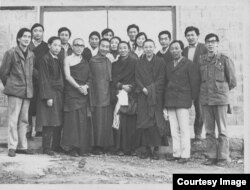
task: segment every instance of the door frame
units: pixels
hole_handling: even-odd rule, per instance
[[[176,40],[176,7],[174,6],[41,6],[40,9],[40,23],[43,24],[44,24],[44,13],[47,12],[72,12],[77,11],[75,12],[83,11],[87,11],[106,10],[107,12],[107,29],[109,25],[109,16],[108,11],[111,10],[121,10],[121,11],[125,10],[136,11],[138,10],[143,11],[143,10],[148,11],[152,10],[156,11],[171,11],[172,13],[172,22],[173,28],[171,32],[174,40],[175,38]]]

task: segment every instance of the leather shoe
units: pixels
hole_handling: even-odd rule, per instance
[[[42,137],[42,132],[36,132],[35,137]]]
[[[155,149],[152,154],[151,159],[155,160],[159,160],[160,158],[158,153],[158,149],[157,152]]]
[[[124,152],[120,151],[119,150],[116,154],[119,156],[124,156],[125,155]]]
[[[8,156],[11,157],[15,157],[16,155],[16,153],[14,149],[9,149],[8,152]]]
[[[22,149],[18,149],[17,148],[16,153],[21,154],[33,154],[35,153],[31,150],[27,149],[23,150]]]
[[[79,156],[76,150],[73,149],[69,151],[68,154],[69,155],[75,157],[79,157]]]
[[[207,159],[203,164],[208,166],[213,165],[214,165],[218,162],[217,161],[216,159]]]
[[[65,153],[65,150],[63,148],[59,147],[55,149],[52,151],[59,153]]]
[[[94,150],[93,149],[92,154],[96,155],[100,155],[104,153],[100,150]]]
[[[228,165],[228,161],[225,159],[221,160],[218,160],[217,165],[217,166],[222,167],[224,167]]]
[[[179,163],[183,164],[188,162],[189,160],[189,158],[181,158],[178,160],[178,164]]]
[[[139,157],[141,159],[145,159],[149,158],[149,153],[145,152],[147,153],[141,153]]]
[[[177,157],[167,157],[166,160],[169,161],[177,161],[181,158]]]
[[[50,150],[45,150],[44,149],[43,154],[51,155],[49,156],[54,156],[56,153],[54,151]]]

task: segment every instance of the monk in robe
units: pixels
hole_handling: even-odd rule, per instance
[[[87,156],[91,150],[93,143],[93,129],[91,121],[89,106],[89,96],[88,89],[90,85],[91,76],[90,71],[89,65],[87,61],[83,59],[82,54],[84,47],[84,41],[80,38],[76,38],[73,42],[73,54],[65,58],[64,65],[64,72],[66,77],[64,91],[64,116],[62,141],[62,145],[69,147],[69,155],[74,156]]]
[[[117,95],[122,91],[126,92],[128,97],[136,102],[135,83],[135,67],[137,60],[130,55],[130,47],[128,42],[123,41],[118,44],[119,57],[120,56],[118,60],[112,64],[112,88],[111,92],[112,98],[111,97],[113,107],[117,106],[118,100]],[[119,127],[115,128],[114,129],[115,146],[117,155],[121,156],[126,155],[135,155],[136,141],[136,112],[127,114],[122,112],[118,113],[119,121]]]
[[[161,145],[168,145],[166,134],[166,123],[164,119],[163,112],[163,103],[165,72],[165,64],[163,59],[158,57],[154,54],[155,46],[154,40],[147,39],[144,43],[143,47],[144,51],[144,55],[139,61],[136,65],[136,81],[138,97],[137,118],[137,127],[139,136],[138,140],[139,146],[144,146],[147,150],[139,156],[143,159],[150,157],[153,159],[157,160],[159,159],[158,148]],[[153,147],[153,152],[151,151],[151,147]]]
[[[102,154],[106,148],[106,150],[114,144],[113,140],[112,123],[113,119],[112,110],[110,103],[110,97],[111,75],[111,63],[106,56],[110,49],[110,41],[105,39],[100,40],[99,51],[97,55],[92,57],[89,64],[92,75],[92,82],[90,87],[91,105],[93,113],[94,140],[94,145],[93,154]]]
[[[39,91],[39,95],[37,105],[37,117],[36,121],[38,126],[43,126],[42,133],[43,137],[42,144],[44,154],[53,155],[57,152],[61,152],[62,148],[60,147],[61,131],[62,120],[63,106],[63,77],[61,68],[60,63],[61,65],[58,55],[61,49],[61,42],[60,38],[56,37],[51,37],[48,41],[49,48],[49,52],[43,57],[41,62],[39,65],[38,83]]]

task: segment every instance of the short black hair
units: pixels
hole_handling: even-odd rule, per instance
[[[106,33],[111,32],[114,37],[114,33],[112,29],[108,28],[105,29],[101,32],[102,38]]]
[[[119,43],[121,42],[121,38],[117,36],[115,36],[111,38],[110,42],[114,39],[118,39]]]
[[[71,33],[70,29],[69,29],[66,27],[61,27],[58,31],[58,36],[60,36],[60,33],[64,31],[67,31],[69,33],[69,37],[71,37]]]
[[[22,37],[23,36],[25,32],[29,32],[31,35],[32,37],[32,33],[30,29],[26,28],[21,28],[18,32],[16,38],[17,46],[19,44],[18,39]]]
[[[132,24],[128,26],[127,29],[127,34],[131,28],[136,28],[136,29],[139,34],[139,26],[134,24]]]
[[[44,26],[43,25],[39,23],[35,23],[31,28],[32,33],[33,31],[33,29],[37,27],[41,27],[43,30],[44,32]]]
[[[96,31],[94,31],[90,33],[89,38],[89,40],[92,36],[96,36],[100,39],[99,40],[101,39],[100,33]]]
[[[199,30],[197,27],[192,26],[188,26],[185,30],[185,36],[186,36],[188,32],[193,31],[195,32],[198,37],[200,35]]]
[[[61,39],[60,38],[56,36],[53,36],[49,38],[48,41],[49,46],[50,45],[56,40],[60,40],[61,42]]]
[[[171,33],[167,30],[163,30],[165,31],[161,31],[158,36],[159,40],[160,38],[160,36],[164,34],[168,35],[169,39],[171,39]]]
[[[137,46],[137,42],[136,42],[139,37],[144,35],[146,40],[147,40],[147,36],[144,32],[140,32],[136,35],[135,42],[135,46]]]
[[[102,38],[99,43],[100,46],[101,42],[105,41],[109,43],[111,42],[107,39],[103,38]]]
[[[179,43],[181,49],[183,50],[184,49],[184,45],[182,41],[180,40],[174,40],[170,43],[169,47],[171,47],[171,45],[175,43]]]
[[[119,45],[118,43],[118,48],[120,44],[126,44],[127,45],[129,50],[131,50],[131,48],[128,42],[124,41],[120,41]]]
[[[153,42],[154,46],[155,44],[155,42],[151,39],[146,39],[143,43],[143,47],[145,43],[148,42]]]
[[[213,33],[208,33],[210,34],[207,34],[205,38],[205,42],[209,39],[213,37],[215,37],[217,42],[219,42],[219,38],[218,35],[217,35]]]

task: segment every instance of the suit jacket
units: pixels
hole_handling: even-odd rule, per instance
[[[194,54],[193,60],[191,60],[193,63],[198,64],[200,56],[206,54],[207,52],[207,48],[206,50],[205,44],[201,43],[198,43]],[[184,48],[183,52],[183,56],[187,58],[188,58],[188,54],[189,48],[188,46]]]
[[[159,50],[156,55],[159,57],[163,58],[166,64],[170,64],[173,59],[171,53],[170,54],[170,49],[168,49],[166,53],[162,54]]]
[[[166,67],[166,78],[165,99],[165,107],[170,108],[190,108],[192,104],[192,100],[196,99],[198,96],[199,86],[199,82],[198,78],[199,72],[193,72],[193,70],[194,64],[188,59],[184,57],[183,57],[176,67],[174,67],[174,63],[173,61],[169,64]]]

